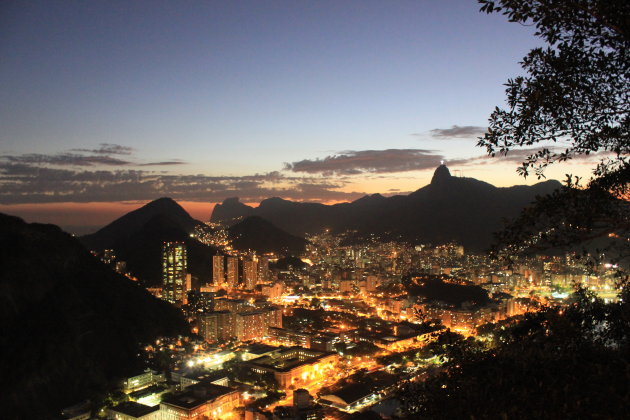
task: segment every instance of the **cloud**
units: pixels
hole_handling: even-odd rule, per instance
[[[346,185],[344,181],[333,182],[319,177],[285,176],[278,172],[240,176],[217,176],[164,174],[151,171],[130,169],[110,170],[92,170],[44,167],[30,164],[9,162],[5,160],[0,162],[0,204],[7,204],[78,202],[147,201],[163,196],[168,196],[179,200],[205,202],[219,202],[230,196],[239,196],[244,202],[256,202],[274,196],[279,196],[294,200],[331,201],[353,200],[366,194],[362,192],[345,192],[340,189]]]
[[[187,163],[185,161],[177,160],[173,160],[171,161],[164,161],[156,162],[144,163],[137,165],[140,166],[165,166],[182,165]]]
[[[100,154],[113,155],[111,154],[120,155],[130,155],[134,150],[133,148],[116,144],[106,143],[100,143],[99,148],[95,149],[87,149],[83,148],[71,149],[71,151],[76,152],[84,152],[96,154]]]
[[[280,196],[295,200],[332,201],[352,200],[361,197],[365,193],[341,191],[350,181],[339,178],[333,182],[318,176],[291,176],[279,171],[241,176],[218,176],[179,174],[152,170],[148,167],[174,166],[187,163],[177,159],[149,162],[128,158],[121,158],[120,155],[132,155],[133,148],[111,144],[101,144],[99,148],[83,148],[61,153],[45,154],[0,155],[0,204],[11,204],[76,202],[146,201],[162,196],[169,196],[178,200],[205,202],[219,202],[230,196],[238,196],[246,202],[260,201],[271,196]]]
[[[430,131],[430,135],[435,138],[470,138],[482,136],[487,130],[487,127],[475,126],[462,126],[454,125],[450,128],[442,129],[437,128]]]
[[[320,159],[311,160],[307,159],[285,164],[285,169],[294,172],[303,172],[313,174],[321,174],[326,176],[337,175],[354,175],[366,173],[389,173],[411,171],[435,168],[444,157],[431,150],[415,149],[388,149],[381,150],[347,151]]]
[[[118,166],[123,166],[131,164],[132,162],[104,155],[89,156],[71,153],[61,153],[52,155],[40,154],[28,154],[11,156],[11,155],[0,156],[1,159],[14,163],[45,165],[68,166],[91,166],[95,165]]]
[[[102,166],[170,166],[187,164],[185,161],[175,159],[171,160],[144,163],[140,163],[130,160],[112,156],[109,154],[118,155],[129,155],[133,149],[124,146],[107,144],[101,144],[101,148],[97,149],[72,149],[73,152],[68,152],[52,154],[39,154],[35,153],[18,155],[6,155],[0,156],[0,161],[4,161],[15,164],[21,164],[41,166],[73,166],[77,167]],[[87,155],[83,153],[94,153],[91,155]]]
[[[506,163],[521,164],[527,161],[529,156],[533,155],[545,148],[549,150],[549,154],[550,161],[556,161],[562,153],[566,152],[566,148],[552,145],[542,145],[538,147],[515,148],[504,153],[497,152],[494,157],[486,154],[466,158],[446,160],[446,164],[454,166],[457,165],[483,165],[497,163]],[[592,164],[594,161],[610,155],[610,153],[605,151],[594,153],[573,155],[568,161],[583,164]],[[540,158],[539,163],[543,163],[545,158]]]

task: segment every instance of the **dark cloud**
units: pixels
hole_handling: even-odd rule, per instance
[[[208,202],[219,202],[230,196],[238,196],[245,202],[258,202],[268,197],[279,196],[295,200],[333,201],[352,200],[363,196],[364,192],[344,192],[339,189],[345,185],[344,181],[334,182],[317,177],[288,177],[276,172],[238,177],[194,175],[178,175],[158,173],[150,171],[125,169],[121,170],[73,170],[62,168],[53,168],[5,161],[0,161],[0,204],[68,202],[99,202],[149,200],[162,196],[169,196],[178,200]]]
[[[243,201],[256,202],[275,195],[296,200],[338,201],[355,199],[365,194],[361,192],[346,192],[339,190],[347,184],[345,180],[329,181],[321,177],[303,176],[290,176],[278,171],[242,176],[217,176],[174,174],[162,171],[151,171],[148,167],[181,165],[187,163],[177,159],[144,163],[115,156],[131,154],[132,149],[124,146],[102,143],[98,149],[75,149],[71,152],[51,154],[0,155],[0,204],[68,202],[102,202],[139,200],[144,201],[164,196],[186,201],[217,202],[227,197],[238,195]]]
[[[430,135],[435,138],[472,138],[481,136],[487,131],[487,127],[475,126],[460,126],[454,125],[450,128],[442,129],[437,128],[437,129],[430,130]]]
[[[144,163],[137,165],[140,166],[170,166],[186,164],[186,162],[185,161],[177,160],[173,160],[171,161],[166,161],[156,162]]]
[[[131,165],[130,161],[120,159],[105,155],[88,156],[74,153],[61,153],[52,155],[40,154],[28,154],[12,156],[10,155],[0,156],[0,158],[9,162],[16,163],[42,165],[69,166],[91,166],[95,165],[116,166],[120,166]]]
[[[101,166],[136,166],[140,167],[149,166],[170,166],[187,164],[185,161],[175,159],[166,161],[140,163],[109,155],[129,155],[133,149],[124,146],[109,144],[101,144],[101,148],[97,149],[72,149],[73,153],[39,154],[6,155],[0,156],[0,162],[3,161],[15,164],[20,164],[42,166],[74,166],[78,167]],[[87,155],[83,153],[92,153],[92,155]]]
[[[87,149],[83,148],[71,149],[71,151],[76,152],[83,152],[96,154],[117,155],[130,155],[134,150],[133,148],[126,146],[119,145],[115,144],[105,143],[101,143],[97,149]]]
[[[303,172],[313,174],[322,174],[326,176],[337,175],[354,175],[366,173],[389,173],[411,171],[435,168],[444,157],[431,150],[415,149],[390,149],[382,150],[347,151],[320,159],[311,160],[307,159],[301,161],[285,164],[285,169],[294,172]]]

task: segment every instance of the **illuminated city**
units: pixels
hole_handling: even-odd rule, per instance
[[[615,266],[604,262],[594,270],[581,264],[575,255],[549,256],[542,255],[518,258],[509,268],[482,254],[469,253],[458,243],[438,245],[383,242],[375,238],[360,244],[342,245],[347,235],[325,232],[307,237],[308,245],[293,265],[281,264],[284,257],[272,253],[260,254],[249,250],[235,251],[223,226],[207,224],[213,235],[200,234],[202,226],[195,233],[199,240],[219,247],[219,254],[212,257],[213,276],[196,290],[187,285],[187,304],[179,304],[198,336],[158,341],[146,347],[147,370],[127,379],[123,390],[130,402],[110,409],[116,418],[125,419],[142,404],[156,407],[148,418],[183,419],[205,414],[208,418],[272,418],[343,419],[348,414],[372,408],[391,416],[400,405],[397,399],[401,377],[414,380],[440,367],[447,357],[431,344],[452,333],[487,341],[488,326],[548,307],[565,307],[576,284],[584,287],[607,302],[617,300]],[[170,379],[154,363],[167,354]],[[170,254],[164,253],[164,268],[168,274]],[[172,287],[168,275],[162,289]],[[158,287],[151,291],[166,299]]]
[[[4,0],[0,6],[0,103],[0,378],[4,379],[0,420],[281,420],[622,419],[630,406],[630,2],[626,0],[319,0],[315,1],[101,0]]]

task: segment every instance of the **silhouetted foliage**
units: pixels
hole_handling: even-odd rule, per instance
[[[270,267],[279,270],[302,270],[308,265],[297,257],[293,256],[284,257],[279,259],[274,263],[270,263]]]
[[[487,292],[482,288],[473,284],[467,285],[456,284],[445,282],[440,276],[423,276],[421,280],[413,282],[408,278],[405,283],[408,293],[413,296],[422,296],[432,301],[441,301],[449,304],[458,306],[465,302],[469,302],[480,305],[486,304],[490,302]]]
[[[378,352],[380,348],[370,342],[360,341],[356,343],[356,345],[351,348],[343,350],[344,355],[349,355],[355,357],[359,357],[371,355]]]
[[[321,308],[317,309],[294,308],[292,316],[283,316],[283,327],[291,329],[309,331],[320,331],[330,327],[332,323],[326,319],[331,316],[331,313]]]
[[[497,325],[490,335],[493,339],[490,343],[458,339],[445,339],[433,345],[437,348],[443,346],[447,361],[443,367],[443,372],[427,380],[426,384],[410,383],[403,396],[410,417],[439,419],[460,418],[623,418],[630,400],[630,319],[629,288],[624,288],[619,302],[607,304],[584,289],[579,289],[574,296],[574,303],[565,309],[551,308]]]
[[[479,0],[483,12],[504,14],[510,21],[535,26],[537,36],[547,43],[547,47],[534,48],[523,60],[522,65],[527,74],[509,80],[506,89],[508,109],[496,108],[491,117],[489,130],[478,144],[486,147],[489,153],[505,154],[517,147],[538,146],[541,148],[530,155],[519,170],[525,176],[532,170],[541,177],[547,164],[597,152],[608,152],[614,155],[612,159],[605,157],[599,167],[600,175],[621,171],[626,173],[630,171],[627,158],[630,147],[630,92],[628,88],[630,80],[630,4],[623,0]],[[565,149],[558,151],[548,147],[556,144]]]
[[[606,258],[620,261],[627,256],[630,209],[628,205],[630,130],[630,3],[623,0],[479,0],[483,12],[504,14],[510,21],[535,27],[537,36],[547,43],[546,47],[532,49],[521,63],[526,75],[507,81],[507,109],[496,108],[491,117],[488,132],[478,142],[493,156],[521,149],[529,153],[518,172],[527,177],[532,171],[540,178],[549,164],[596,153],[602,158],[585,186],[569,174],[564,188],[538,200],[498,236],[500,255],[509,256],[522,252],[583,247],[584,257],[590,250],[607,251]],[[481,329],[488,342],[456,340],[446,344],[443,372],[422,383],[409,383],[403,398],[411,418],[624,418],[630,402],[630,291],[627,274],[620,270],[622,288],[619,301],[607,304],[583,288],[576,289],[573,303],[566,308],[548,308]]]
[[[624,0],[498,0],[479,0],[482,11],[503,13],[510,21],[536,27],[536,35],[548,45],[530,51],[521,64],[527,74],[507,81],[507,109],[496,108],[491,116],[489,130],[477,144],[486,148],[489,154],[505,155],[520,148],[530,154],[517,171],[525,177],[533,171],[540,179],[549,164],[590,155],[601,157],[590,180],[583,186],[577,177],[567,175],[566,187],[541,199],[499,236],[501,244],[507,245],[509,253],[530,248],[573,247],[580,242],[589,241],[586,249],[607,253],[608,257],[619,261],[629,256],[627,236],[630,231],[630,209],[629,205],[630,165],[628,158],[630,144],[630,3]],[[602,241],[609,233],[620,235],[623,240]]]

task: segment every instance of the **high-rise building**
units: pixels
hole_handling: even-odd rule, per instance
[[[259,340],[267,334],[268,320],[268,313],[265,311],[254,311],[252,312],[243,312],[235,314],[235,331],[237,339],[240,341]]]
[[[303,331],[299,331],[281,328],[277,327],[269,326],[267,331],[267,335],[273,340],[280,343],[285,346],[293,346],[297,345],[306,348],[310,348],[311,344],[311,334]]]
[[[219,298],[214,301],[214,309],[217,311],[221,311],[225,310],[233,312],[239,312],[244,311],[251,308],[247,301],[242,299],[233,299],[222,297],[224,298]]]
[[[188,303],[188,293],[193,290],[192,289],[192,275],[189,273],[187,273],[185,278],[184,291],[183,290],[182,304],[187,305]]]
[[[163,272],[163,285],[162,298],[165,300],[175,304],[182,304],[185,299],[185,293],[187,273],[187,253],[185,244],[180,242],[165,242],[163,245],[162,262]]]
[[[267,312],[267,319],[268,325],[273,327],[282,328],[283,326],[283,312],[281,308],[276,306],[272,306],[262,310]]]
[[[204,314],[200,317],[200,333],[206,340],[211,342],[222,341],[226,341],[235,336],[234,321],[235,315],[229,311],[215,311]]]
[[[256,258],[250,260],[245,260],[243,268],[243,277],[244,285],[245,289],[249,290],[253,290],[257,283],[258,275],[258,262]]]
[[[238,257],[228,256],[227,259],[227,280],[228,288],[236,288],[238,281]]]
[[[214,255],[213,258],[213,285],[219,286],[225,282],[224,255]]]
[[[276,282],[272,284],[266,284],[262,286],[262,294],[266,296],[270,299],[274,299],[278,298],[282,295],[284,287],[282,282]]]
[[[270,281],[271,275],[270,277],[269,262],[269,257],[265,256],[261,256],[259,259],[258,264],[258,282],[261,283],[265,283]]]

